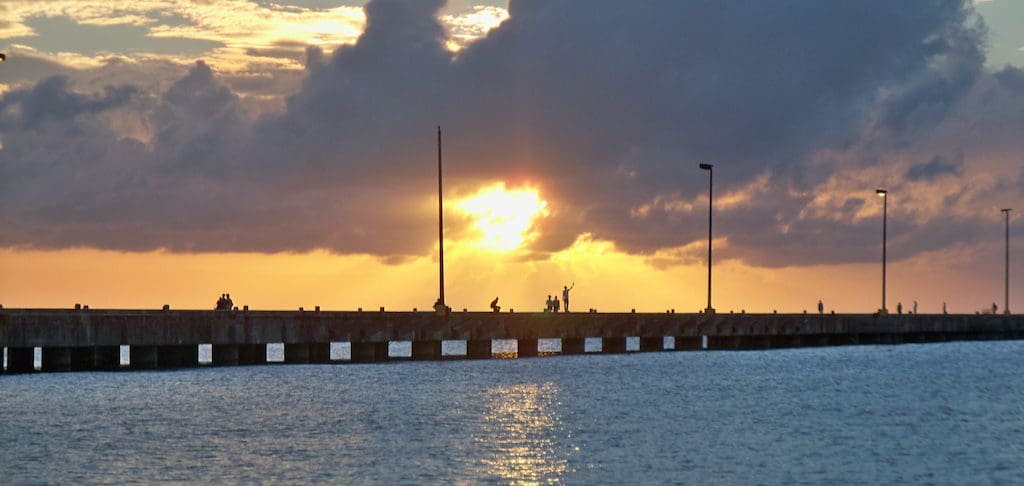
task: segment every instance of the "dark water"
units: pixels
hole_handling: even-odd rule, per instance
[[[802,349],[761,352],[687,352],[431,363],[415,362],[369,365],[203,368],[180,371],[41,374],[0,376],[0,483],[263,482],[283,483],[723,483],[727,484],[860,483],[1024,483],[1024,341]]]

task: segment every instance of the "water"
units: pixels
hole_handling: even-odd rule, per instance
[[[1024,340],[735,352],[686,352],[477,361],[391,363],[382,365],[213,367],[176,371],[39,374],[0,376],[0,476],[3,483],[243,482],[278,483],[698,483],[748,484],[839,483],[1024,483]]]

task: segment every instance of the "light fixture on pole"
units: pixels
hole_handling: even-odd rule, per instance
[[[1000,210],[1005,214],[1005,265],[1004,308],[1004,314],[1010,314],[1009,303],[1008,305],[1009,295],[1009,213],[1012,208],[1004,208]]]
[[[708,239],[708,278],[707,301],[707,307],[705,313],[710,314],[714,314],[715,310],[712,306],[712,218],[713,188],[713,164],[700,163],[699,168],[709,172],[709,208]]]
[[[883,235],[882,258],[882,305],[880,310],[880,314],[887,314],[886,301],[886,250],[887,216],[887,190],[883,189],[876,189],[876,194],[883,198]]]

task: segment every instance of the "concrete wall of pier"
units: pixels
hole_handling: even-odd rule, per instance
[[[561,339],[562,354],[583,354],[585,338],[601,338],[604,353],[626,352],[626,337],[639,337],[639,351],[663,351],[663,337],[675,337],[675,349],[755,349],[862,344],[889,344],[976,339],[1024,339],[1024,318],[1001,315],[952,315],[744,314],[548,313],[454,313],[446,317],[429,312],[227,311],[1,309],[0,314],[0,344],[7,350],[8,372],[32,371],[34,349],[41,348],[43,370],[119,369],[119,346],[131,346],[130,368],[145,369],[185,367],[198,365],[197,347],[202,344],[212,345],[213,365],[265,364],[267,343],[283,343],[286,363],[328,363],[331,342],[349,342],[353,362],[388,361],[388,342],[405,341],[412,342],[412,359],[441,359],[441,341],[465,340],[468,358],[490,358],[492,339],[517,339],[520,357],[537,356],[537,339]]]

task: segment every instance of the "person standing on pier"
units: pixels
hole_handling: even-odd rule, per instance
[[[573,281],[572,285],[567,287],[565,285],[563,288],[562,294],[565,312],[569,312],[569,293],[574,287],[575,283]]]
[[[913,314],[915,314],[915,316],[918,312],[918,304],[916,300],[914,300],[913,303]]]
[[[902,314],[902,310],[903,310],[901,302],[898,302],[897,307],[897,312],[898,314]]]
[[[823,303],[820,299],[817,305],[819,314],[823,314],[824,308]]]
[[[551,312],[553,308],[553,303],[552,296],[549,294],[547,297],[546,304],[546,308],[545,306],[544,312]]]
[[[560,308],[560,304],[557,296],[555,296],[552,303],[552,311],[556,313],[559,312]]]

